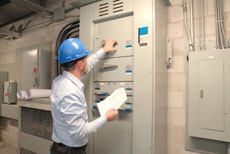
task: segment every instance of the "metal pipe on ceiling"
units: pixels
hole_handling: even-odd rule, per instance
[[[10,0],[10,1],[18,4],[29,9],[36,11],[38,13],[43,15],[52,17],[54,13],[52,12],[54,11],[51,11],[34,3],[30,2],[26,0]]]

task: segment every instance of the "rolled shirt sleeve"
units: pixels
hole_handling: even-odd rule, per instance
[[[90,72],[99,60],[99,59],[104,57],[105,53],[103,49],[101,49],[99,50],[87,58],[88,65],[88,69],[87,73]]]

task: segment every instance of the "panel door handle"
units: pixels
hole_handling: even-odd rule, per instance
[[[200,90],[200,98],[204,98],[204,91],[202,90]]]

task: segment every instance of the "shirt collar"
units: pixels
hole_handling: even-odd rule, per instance
[[[82,80],[80,80],[71,73],[67,71],[65,71],[63,72],[63,76],[64,76],[68,78],[77,86],[78,86],[83,92],[85,87],[84,84],[80,81]]]

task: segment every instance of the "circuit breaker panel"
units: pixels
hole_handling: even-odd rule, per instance
[[[230,54],[229,50],[222,50],[218,51],[192,52],[189,53],[189,102],[188,104],[189,114],[188,132],[189,136],[199,137],[204,138],[216,140],[230,142],[230,136],[230,100]]]
[[[94,143],[96,143],[94,147],[94,153],[97,154],[100,150],[106,153],[110,153],[111,149],[116,149],[113,153],[126,154],[132,154],[132,135],[132,117],[133,95],[133,43],[132,45],[133,17],[129,16],[113,20],[108,21],[95,24],[95,50],[101,48],[106,40],[112,38],[116,38],[118,44],[114,47],[116,47],[117,51],[112,53],[107,54],[104,58],[99,61],[94,70],[93,76],[94,88],[94,94],[93,106],[95,110],[94,113],[94,118],[98,118],[99,115],[96,104],[103,100],[115,90],[118,88],[124,88],[126,91],[128,96],[128,100],[123,104],[119,110],[119,118],[115,122],[109,123],[103,127],[101,131],[94,136]],[[123,33],[120,32],[122,28]],[[110,139],[113,138],[113,140]]]
[[[167,36],[166,38],[167,11],[166,7],[161,0],[150,1],[146,0],[141,1],[137,0],[104,0],[80,7],[80,38],[86,45],[89,50],[96,51],[103,47],[107,39],[117,39],[116,52],[107,53],[105,57],[101,58],[92,71],[84,83],[86,87],[85,91],[86,101],[88,106],[89,120],[97,119],[100,115],[96,105],[111,94],[115,90],[119,88],[124,88],[127,94],[127,100],[119,109],[119,114],[116,120],[111,122],[107,122],[100,130],[90,137],[87,152],[91,154],[163,154],[167,153],[167,130],[166,126],[167,120],[167,83],[166,48]]]

